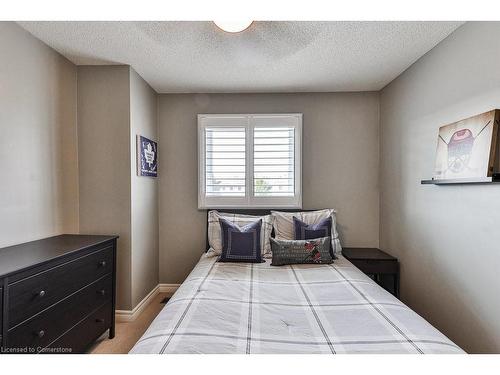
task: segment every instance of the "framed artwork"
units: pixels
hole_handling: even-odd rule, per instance
[[[486,177],[491,176],[494,171],[494,166],[498,163],[496,153],[500,110],[493,110],[488,112],[465,119],[439,128],[434,176],[434,179],[452,179]]]
[[[157,177],[157,142],[151,140],[143,136],[137,135],[137,175],[140,176]]]

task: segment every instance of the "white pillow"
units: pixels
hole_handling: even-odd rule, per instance
[[[206,256],[213,256],[220,255],[222,251],[221,229],[219,221],[221,217],[228,221],[241,227],[258,220],[262,218],[261,235],[261,255],[266,258],[271,258],[271,248],[270,239],[272,231],[272,219],[271,215],[259,216],[229,213],[219,212],[215,210],[211,210],[208,214],[208,240],[210,248]]]
[[[332,217],[332,229],[331,227],[332,239],[331,237],[333,251],[335,256],[341,255],[341,246],[336,225],[336,211],[333,209],[324,209],[320,210],[303,212],[293,212],[271,211],[271,214],[273,218],[273,223],[275,234],[275,238],[279,240],[294,240],[294,229],[293,216],[309,225],[311,224],[315,224],[329,217]]]

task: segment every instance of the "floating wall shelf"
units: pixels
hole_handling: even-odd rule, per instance
[[[496,173],[493,177],[474,178],[454,179],[437,179],[421,180],[421,184],[447,185],[468,184],[489,184],[500,183],[500,174]]]

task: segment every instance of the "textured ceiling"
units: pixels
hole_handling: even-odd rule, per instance
[[[101,64],[129,64],[159,93],[187,92],[278,92],[361,91],[378,90],[382,88],[433,47],[460,26],[461,22],[254,22],[251,27],[242,33],[234,34],[222,32],[211,22],[19,22],[21,26],[78,65]]]

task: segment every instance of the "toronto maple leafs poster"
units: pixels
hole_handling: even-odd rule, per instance
[[[137,172],[138,176],[157,177],[157,142],[151,140],[143,136],[137,135]]]
[[[499,110],[493,110],[451,124],[440,127],[438,136],[434,177],[436,179],[479,178],[491,176],[495,169],[495,161],[500,114]]]

